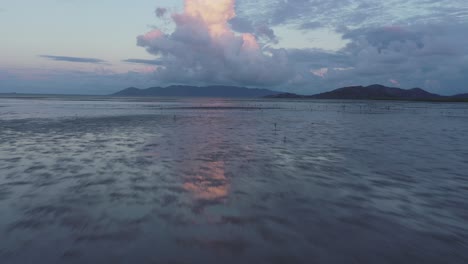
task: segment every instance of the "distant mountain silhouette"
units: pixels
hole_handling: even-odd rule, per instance
[[[274,91],[266,89],[238,87],[234,86],[208,86],[202,87],[181,85],[177,85],[166,87],[154,87],[143,89],[132,87],[125,89],[114,94],[111,96],[134,97],[225,97],[238,98],[242,97],[247,98],[266,97],[264,98],[305,99],[331,99],[382,100],[410,100],[433,101],[468,101],[468,93],[451,96],[443,96],[428,92],[420,88],[404,89],[375,84],[368,86],[358,86],[344,87],[327,92],[314,95],[303,95]]]
[[[415,88],[407,90],[398,88],[388,87],[381,85],[371,85],[366,87],[360,86],[356,86],[340,88],[332,91],[311,96],[312,98],[323,99],[391,99],[431,99],[440,98],[441,96],[436,94],[430,93],[420,88]]]
[[[468,93],[463,93],[465,94],[458,94],[451,97],[453,98],[468,99]]]
[[[420,88],[415,88],[406,90],[400,88],[388,87],[381,85],[376,84],[368,86],[354,86],[341,88],[328,92],[308,96],[289,93],[282,93],[274,95],[266,96],[268,98],[280,98],[291,99],[295,98],[300,99],[302,98],[307,99],[337,99],[342,100],[346,99],[365,100],[410,100],[433,101],[468,101],[468,94],[461,94],[453,96],[443,96],[428,92]]]
[[[137,97],[208,97],[244,97],[248,98],[261,97],[277,94],[279,92],[266,89],[252,88],[229,86],[210,86],[202,87],[192,86],[177,85],[164,88],[162,87],[153,87],[145,89],[140,89],[133,87],[127,88],[112,95],[114,96]]]

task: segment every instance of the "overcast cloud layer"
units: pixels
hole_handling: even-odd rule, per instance
[[[121,57],[121,62],[128,65],[144,65],[144,70],[139,72],[119,73],[82,72],[80,78],[95,81],[100,78],[99,83],[106,87],[114,86],[117,75],[124,80],[130,80],[137,76],[145,76],[144,81],[135,81],[135,86],[148,83],[152,86],[161,86],[173,84],[192,84],[201,85],[220,84],[270,88],[280,90],[310,94],[348,85],[366,85],[376,83],[406,88],[419,87],[442,94],[468,93],[468,2],[464,0],[396,0],[380,1],[370,0],[186,0],[182,9],[175,9],[169,6],[155,6],[152,11],[155,26],[147,32],[135,32],[138,47],[146,50],[152,59]],[[329,32],[343,40],[344,45],[336,50],[325,45],[318,46],[312,41],[308,42],[308,37],[324,38],[323,31]],[[72,54],[60,54],[65,56],[45,55],[44,58],[71,63],[106,64],[104,60],[77,57]],[[12,83],[12,71],[0,68],[0,81]],[[56,78],[57,73],[47,75],[47,79]],[[294,48],[289,44],[303,43]]]

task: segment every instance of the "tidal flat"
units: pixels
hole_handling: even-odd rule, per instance
[[[260,99],[256,100],[168,98],[38,97],[0,99],[0,264],[49,263],[412,263],[468,263],[468,104],[383,101],[277,100]]]

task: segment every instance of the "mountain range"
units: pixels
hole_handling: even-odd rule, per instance
[[[229,86],[208,86],[202,87],[192,86],[176,85],[164,88],[162,87],[153,87],[145,89],[140,89],[132,87],[122,90],[112,95],[115,96],[138,97],[152,96],[157,97],[242,97],[251,98],[271,96],[279,93],[279,92],[266,89],[252,88]]]
[[[428,92],[420,88],[404,89],[375,84],[368,86],[353,86],[336,89],[328,92],[312,95],[303,95],[274,91],[266,89],[240,87],[232,86],[207,86],[203,87],[179,85],[165,87],[153,87],[145,89],[140,89],[132,87],[125,89],[114,94],[111,96],[134,97],[228,97],[230,98],[235,97],[254,98],[263,97],[267,98],[302,99],[344,99],[367,100],[417,100],[440,101],[468,101],[468,93],[451,96],[444,96]]]
[[[376,84],[368,86],[354,86],[339,88],[328,92],[312,95],[302,95],[291,93],[280,93],[275,95],[267,96],[267,98],[304,99],[326,99],[349,100],[347,99],[356,100],[406,100],[439,101],[468,101],[468,93],[451,96],[444,96],[428,92],[420,88],[406,89],[392,87],[388,87],[381,85]]]

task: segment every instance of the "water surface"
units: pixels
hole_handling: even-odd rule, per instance
[[[70,263],[468,263],[468,104],[362,101],[294,101],[199,99],[127,99],[79,97],[61,97],[39,98],[0,98],[0,263]]]

